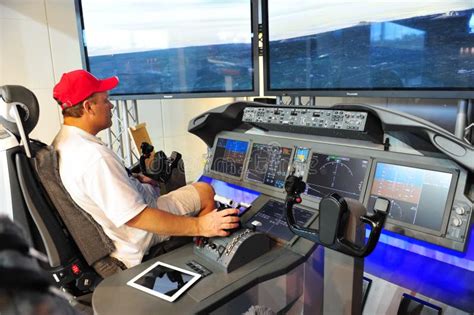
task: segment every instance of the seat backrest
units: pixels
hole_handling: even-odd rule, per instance
[[[74,252],[78,251],[74,244],[70,239],[60,221],[55,215],[56,211],[48,198],[45,198],[42,186],[38,180],[35,173],[32,168],[28,157],[26,157],[25,153],[20,151],[15,156],[15,164],[19,183],[21,188],[21,192],[30,214],[42,239],[43,244],[51,267],[57,267],[65,264],[76,258]]]
[[[111,254],[115,248],[114,244],[104,232],[101,226],[87,213],[78,206],[72,199],[62,184],[59,173],[58,153],[50,146],[45,146],[36,152],[34,159],[36,173],[37,173],[47,195],[49,195],[51,200],[58,212],[68,230],[88,264],[92,265],[97,261]]]
[[[87,273],[87,281],[91,286],[78,291],[87,291],[93,288],[92,283],[126,268],[123,263],[109,256],[115,248],[113,243],[103,231],[102,227],[96,223],[92,217],[75,204],[61,182],[59,175],[58,156],[56,151],[50,146],[42,145],[38,149],[36,145],[31,145],[34,158],[29,158],[21,151],[16,154],[15,161],[17,172],[22,194],[30,214],[39,232],[50,263],[50,271],[57,282],[61,284],[62,280],[57,275],[65,273],[64,269],[69,273],[71,268],[79,267],[82,273]]]
[[[32,242],[38,250],[46,252],[49,261],[49,265],[43,263],[42,267],[47,271],[55,282],[57,286],[66,290],[75,296],[86,294],[92,291],[102,278],[89,267],[63,223],[50,199],[44,190],[31,164],[32,160],[26,156],[24,151],[18,150],[13,158],[16,171],[16,175],[20,188],[20,194],[23,200],[15,200],[12,206],[16,209],[16,204],[22,202],[26,204],[27,213],[25,215],[30,217],[34,223],[31,234]],[[25,208],[19,208],[19,211]]]

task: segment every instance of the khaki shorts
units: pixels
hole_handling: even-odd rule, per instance
[[[177,215],[196,216],[198,215],[201,209],[201,203],[200,199],[199,194],[196,189],[193,185],[187,185],[164,195],[159,197],[157,201],[157,208],[164,211]],[[170,238],[165,235],[160,235],[154,234],[152,242],[153,245],[157,244]]]
[[[181,215],[196,216],[200,212],[201,208],[201,203],[199,195],[197,189],[192,185],[187,185],[180,188],[169,193],[159,197],[157,201],[157,208],[168,212],[177,215]]]

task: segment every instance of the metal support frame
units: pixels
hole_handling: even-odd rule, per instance
[[[467,118],[466,125],[467,125],[464,130],[464,140],[468,143],[472,145],[474,145],[474,101],[473,99],[469,99],[467,103]]]
[[[292,102],[294,106],[299,106],[303,105],[301,103],[301,97],[299,96],[295,96],[293,97],[292,98]]]
[[[138,162],[139,158],[131,148],[131,141],[128,129],[131,126],[137,125],[139,121],[138,117],[137,100],[116,100],[112,113],[112,118],[113,124],[107,131],[107,144],[121,159],[124,164],[129,167]]]
[[[466,126],[467,122],[467,112],[468,104],[469,100],[465,99],[460,99],[458,102],[458,106],[456,118],[455,129],[455,136],[461,139],[463,139]]]
[[[292,106],[299,107],[297,106],[315,107],[316,105],[316,97],[314,96],[277,96],[276,99],[276,104],[280,106]],[[308,99],[306,100],[308,101],[303,102],[303,97]]]
[[[350,315],[362,313],[363,297],[363,282],[364,262],[364,258],[352,257],[328,248],[324,248],[324,278],[323,301],[323,309],[322,314],[333,314]],[[359,219],[360,213],[351,209],[349,221],[345,236],[348,241],[354,244],[360,245],[364,244],[365,234],[365,226]]]

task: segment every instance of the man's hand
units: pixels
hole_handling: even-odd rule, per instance
[[[136,178],[142,183],[147,184],[149,184],[156,187],[158,186],[158,182],[140,173],[133,173],[132,175]]]
[[[238,216],[239,210],[230,208],[223,210],[219,211],[215,210],[205,215],[198,217],[198,226],[199,236],[211,237],[216,236],[228,236],[230,233],[226,231],[231,229],[238,228],[240,220]]]

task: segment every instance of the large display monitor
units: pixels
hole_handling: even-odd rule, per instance
[[[368,204],[368,209],[371,210],[377,197],[383,197],[389,199],[391,203],[389,215],[389,220],[395,221],[403,226],[414,227],[427,232],[431,231],[438,235],[442,230],[447,221],[451,208],[453,193],[454,172],[450,172],[431,169],[427,169],[410,166],[390,164],[391,163],[377,162],[375,173],[370,193],[370,198]]]
[[[220,173],[240,178],[241,176],[248,147],[249,142],[245,141],[222,138],[218,138],[215,146],[213,158],[211,166],[211,170]]]
[[[278,188],[283,188],[289,170],[290,160],[293,150],[293,148],[283,147],[276,145],[272,145],[253,143],[245,178],[251,181],[260,183]]]
[[[264,11],[265,65],[265,95],[369,96],[392,97],[460,98],[471,98],[474,90],[474,60],[473,56],[474,38],[474,0],[446,0],[404,1],[382,0],[378,1],[362,0],[337,1],[331,0],[296,0],[291,2],[291,7],[286,0],[263,0]]]
[[[343,197],[359,200],[362,192],[369,167],[369,160],[365,159],[314,153],[311,158],[310,165],[306,182],[307,184],[307,194],[319,199],[326,196],[331,193],[337,193]]]
[[[130,99],[151,98],[234,96],[243,96],[258,95],[257,15],[258,7],[256,0],[239,0],[217,1],[198,0],[192,1],[142,0],[120,0],[108,1],[76,0],[79,36],[82,46],[84,67],[98,77],[118,76],[120,80],[118,87],[111,92],[112,95]]]

